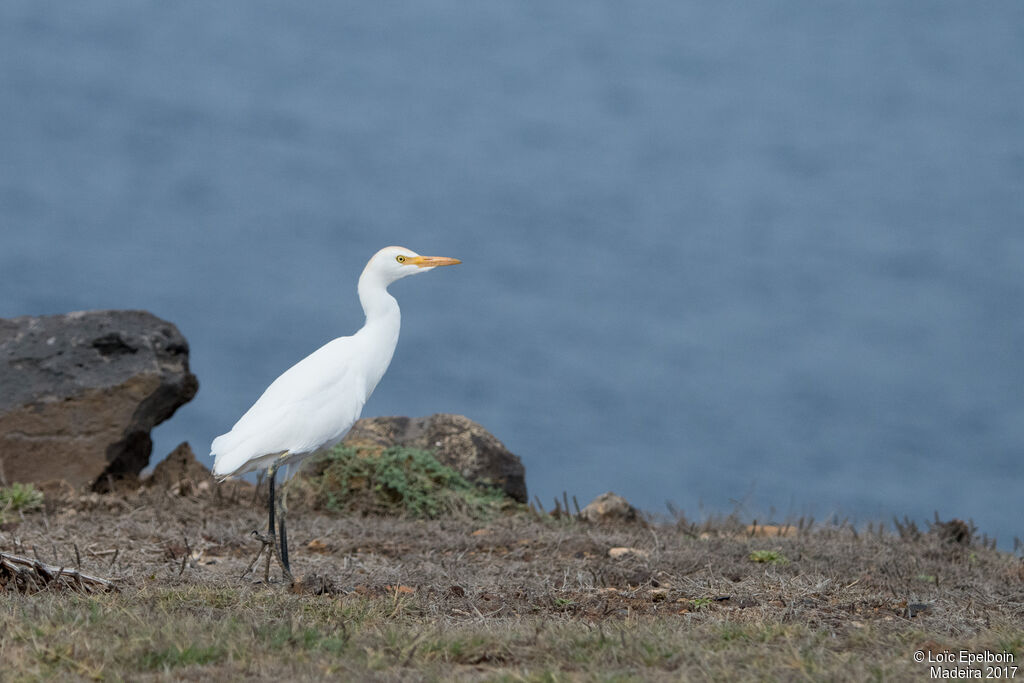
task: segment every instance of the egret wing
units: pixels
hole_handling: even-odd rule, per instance
[[[330,342],[294,365],[274,381],[247,412],[236,422],[231,431],[214,440],[211,450],[215,456],[214,473],[220,477],[260,468],[264,456],[287,452],[302,454],[339,440],[357,419],[366,400],[365,379],[357,364],[353,362],[353,337],[341,337]]]

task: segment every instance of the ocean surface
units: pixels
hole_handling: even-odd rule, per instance
[[[189,341],[200,394],[154,433],[156,461],[186,439],[202,457],[280,372],[333,337],[352,333],[363,322],[354,284],[369,255],[391,243],[465,262],[391,287],[403,308],[403,332],[394,360],[363,415],[466,414],[493,432],[526,463],[528,487],[547,504],[564,490],[583,502],[610,488],[646,510],[664,513],[667,500],[692,518],[737,511],[747,519],[848,518],[851,522],[962,517],[1008,546],[1024,526],[1024,2],[795,2],[734,5],[713,1],[479,3],[433,0],[412,3],[120,2],[59,3],[9,0],[0,5],[0,317],[110,308],[144,308],[177,324]]]

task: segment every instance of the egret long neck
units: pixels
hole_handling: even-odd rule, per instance
[[[387,284],[378,277],[364,271],[358,282],[358,295],[366,317],[365,325],[357,332],[357,336],[372,350],[367,357],[368,361],[367,371],[368,391],[371,392],[386,370],[390,362],[398,340],[401,320],[400,310],[397,301],[386,291]]]
[[[364,272],[358,282],[358,294],[366,319],[366,325],[381,323],[394,325],[397,330],[400,325],[400,310],[397,302],[394,297],[389,294],[384,283],[379,276]]]

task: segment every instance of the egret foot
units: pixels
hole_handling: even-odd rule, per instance
[[[269,568],[270,558],[273,553],[274,536],[261,534],[258,530],[254,530],[250,533],[259,540],[262,544],[259,550],[243,573],[240,578],[245,578],[251,571],[265,551],[267,552],[267,560],[264,581],[269,584]]]
[[[272,557],[277,559],[282,568],[283,577],[289,584],[294,582],[287,560],[286,550],[281,554],[275,543],[276,539],[274,535],[261,534],[258,530],[254,530],[250,533],[262,544],[259,550],[247,567],[240,578],[246,577],[252,570],[261,557],[266,551],[266,558],[264,572],[264,581],[269,584],[270,580],[269,574],[271,561]]]

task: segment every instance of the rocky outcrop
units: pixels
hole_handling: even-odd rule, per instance
[[[625,499],[611,492],[606,492],[593,500],[580,512],[579,516],[581,520],[593,523],[624,522],[630,523],[638,521],[638,514],[636,509]]]
[[[512,453],[493,435],[477,423],[461,415],[447,414],[437,414],[424,418],[390,417],[363,418],[354,424],[343,443],[349,446],[372,446],[387,447],[395,445],[432,451],[440,462],[458,471],[471,482],[496,486],[516,501],[525,503],[527,499],[524,468],[518,457]]]
[[[188,442],[183,442],[176,447],[166,458],[156,465],[150,477],[143,481],[146,485],[159,487],[176,492],[180,495],[185,495],[209,491],[215,482],[210,470],[197,460]]]
[[[7,481],[38,482],[62,478],[76,487],[97,485],[109,476],[136,475],[148,464],[152,448],[150,429],[167,419],[196,394],[198,383],[188,366],[188,343],[174,325],[143,311],[92,311],[49,316],[0,319],[0,464]]]

